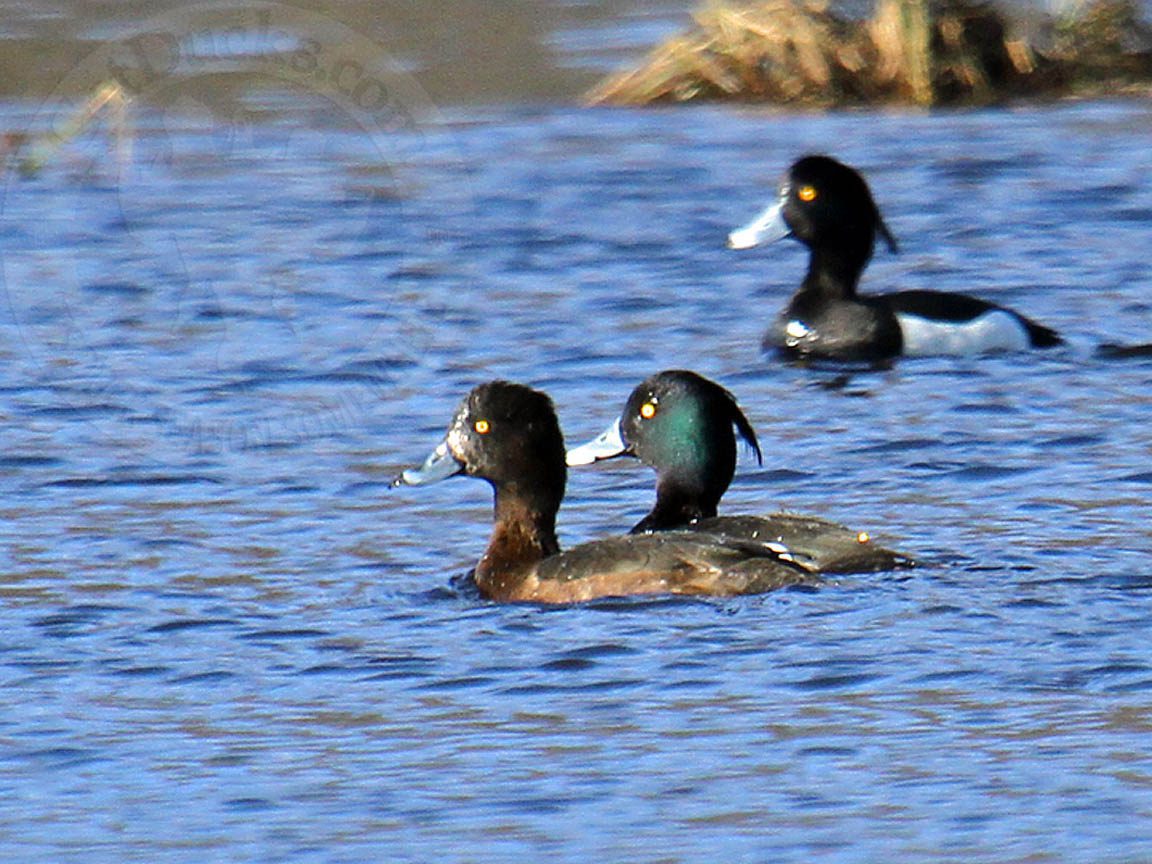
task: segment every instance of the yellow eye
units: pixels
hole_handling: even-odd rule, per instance
[[[797,197],[802,201],[807,203],[816,199],[818,195],[817,189],[810,185],[803,185],[797,191]]]
[[[482,435],[487,434],[490,430],[490,422],[484,419],[482,419],[475,421],[474,428],[477,433]]]
[[[657,407],[655,403],[650,401],[643,404],[640,409],[640,415],[645,419],[651,419],[657,412]]]

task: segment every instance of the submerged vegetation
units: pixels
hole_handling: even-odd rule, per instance
[[[1008,98],[1098,94],[1129,90],[1146,91],[1152,80],[1152,29],[1141,21],[1134,0],[1094,0],[1057,19],[1034,12],[1014,17],[990,4],[965,0],[878,0],[871,19],[857,20],[833,12],[824,0],[760,0],[747,6],[713,1],[694,13],[694,27],[654,49],[638,68],[611,76],[586,95],[591,104],[641,105],[706,99],[832,106],[877,103],[933,105],[994,103]]]

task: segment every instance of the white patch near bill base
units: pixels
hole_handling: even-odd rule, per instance
[[[1011,313],[1003,310],[991,310],[969,321],[963,322],[938,321],[903,313],[895,314],[903,335],[903,353],[910,356],[959,355],[1027,350],[1032,345],[1026,327]]]

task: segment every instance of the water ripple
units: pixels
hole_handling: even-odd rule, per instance
[[[5,849],[13,860],[459,860],[655,861],[964,859],[1147,860],[1147,715],[1152,538],[1147,532],[1148,358],[1098,358],[1095,345],[1147,343],[1147,108],[1138,103],[1082,104],[951,114],[766,115],[716,108],[653,112],[581,111],[537,106],[447,112],[436,127],[395,131],[382,151],[355,129],[310,129],[290,105],[230,138],[216,124],[142,105],[137,115],[140,175],[122,182],[109,165],[65,160],[8,188],[2,222],[5,303],[0,325],[5,433],[0,649]],[[490,533],[491,489],[463,478],[419,490],[390,490],[388,480],[429,452],[467,388],[498,375],[548,388],[570,440],[601,431],[638,379],[672,365],[695,368],[733,388],[762,438],[764,466],[742,453],[725,511],[811,513],[865,529],[920,559],[912,572],[855,576],[757,598],[610,598],[558,609],[487,602],[469,577]],[[916,359],[881,369],[805,368],[762,356],[760,338],[804,270],[797,243],[734,257],[722,235],[762,205],[788,159],[829,146],[875,179],[877,199],[905,252],[873,261],[864,287],[963,289],[1011,305],[1069,335],[1070,347],[1053,355]],[[564,545],[624,531],[650,507],[654,477],[640,465],[616,462],[571,474],[559,528]],[[0,115],[15,130],[30,108],[7,104]]]

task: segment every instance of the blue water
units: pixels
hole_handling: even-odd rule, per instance
[[[1098,342],[1152,339],[1148,104],[1120,102],[932,115],[860,111],[821,117],[709,108],[662,111],[464,108],[378,135],[282,107],[254,123],[137,107],[132,152],[118,162],[102,127],[65,147],[35,179],[7,178],[0,217],[2,573],[0,600],[0,859],[19,862],[836,861],[1095,862],[1152,860],[1152,537],[1146,520],[1152,479],[1152,361],[1096,359]],[[817,590],[724,600],[618,600],[560,609],[487,604],[459,580],[485,545],[491,504],[487,486],[463,478],[425,489],[389,490],[389,479],[427,454],[468,388],[499,375],[549,390],[573,442],[601,431],[640,378],[665,367],[690,367],[733,388],[762,436],[764,467],[744,454],[726,510],[760,513],[782,507],[844,521],[924,560],[914,572],[845,577]],[[1067,334],[1070,347],[1052,353],[973,359],[924,359],[854,375],[785,366],[759,353],[760,336],[804,270],[796,243],[740,254],[724,249],[725,233],[757,211],[792,158],[828,150],[865,171],[903,254],[878,253],[867,286],[959,289],[1011,305]],[[573,472],[559,530],[563,544],[624,531],[651,504],[651,474],[619,463]],[[9,128],[45,122],[11,103],[0,114]]]

